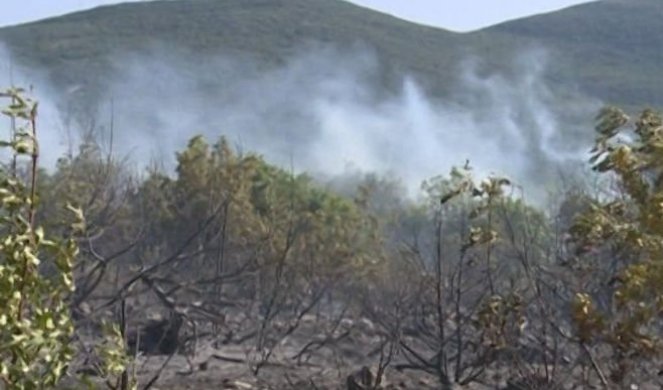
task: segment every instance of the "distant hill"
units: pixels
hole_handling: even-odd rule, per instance
[[[663,80],[660,76],[663,62],[663,0],[604,0],[568,8],[557,12],[522,19],[498,25],[470,34],[478,47],[490,56],[499,56],[498,50],[489,51],[496,41],[511,41],[521,45],[527,44],[543,46],[553,51],[556,60],[552,64],[552,77],[559,82],[564,83],[571,79],[579,84],[583,91],[606,102],[639,107],[646,105],[663,106]]]
[[[0,30],[0,40],[6,43],[20,62],[46,67],[56,81],[63,83],[98,82],[98,76],[108,69],[108,56],[113,53],[137,51],[154,44],[172,45],[195,55],[218,54],[229,56],[236,54],[248,54],[268,65],[283,62],[302,45],[314,42],[327,43],[342,47],[363,43],[375,48],[387,70],[385,76],[402,74],[402,70],[413,71],[419,75],[429,77],[435,84],[442,84],[448,76],[445,71],[453,62],[452,52],[458,35],[447,31],[417,25],[340,1],[330,0],[188,0],[132,3],[109,6]]]
[[[44,67],[56,85],[85,84],[91,93],[103,85],[105,72],[111,71],[109,59],[114,53],[138,51],[155,43],[174,45],[194,55],[243,53],[258,59],[267,66],[282,62],[303,44],[314,42],[330,43],[339,47],[364,44],[374,48],[384,68],[381,81],[389,88],[403,73],[413,74],[430,92],[440,95],[448,94],[460,60],[469,56],[481,58],[484,69],[509,73],[513,56],[523,49],[544,48],[550,52],[551,59],[547,76],[554,85],[580,88],[581,92],[608,102],[634,107],[646,105],[663,106],[663,78],[659,77],[663,56],[663,2],[659,0],[605,0],[505,23],[471,33],[457,33],[407,22],[393,17],[337,0],[172,0],[107,6],[27,24],[0,29],[0,38],[11,50],[17,62]]]

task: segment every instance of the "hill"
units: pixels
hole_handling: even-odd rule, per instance
[[[451,65],[452,57],[447,55],[457,43],[456,33],[420,26],[340,1],[318,0],[196,0],[191,1],[165,1],[107,6],[28,24],[0,29],[0,40],[5,42],[19,62],[39,67],[46,67],[55,81],[66,85],[83,81],[94,84],[99,82],[98,76],[109,70],[109,59],[114,53],[140,51],[148,47],[164,43],[198,56],[217,54],[231,56],[235,54],[250,55],[266,65],[282,63],[302,44],[314,42],[327,43],[342,47],[365,43],[374,48],[385,64],[387,78],[408,69],[439,84],[447,77],[443,70]]]
[[[362,42],[375,49],[384,67],[383,81],[388,85],[405,72],[415,75],[434,93],[446,94],[459,60],[468,55],[478,55],[491,70],[509,72],[511,58],[520,50],[534,47],[549,50],[553,59],[547,77],[561,85],[579,85],[583,92],[608,102],[631,106],[648,104],[663,105],[663,97],[658,93],[663,85],[663,80],[656,76],[663,56],[663,25],[657,20],[663,12],[663,3],[655,0],[607,0],[576,6],[556,12],[512,21],[474,32],[462,34],[411,23],[341,1],[317,0],[175,0],[107,6],[27,24],[0,29],[0,40],[5,42],[19,62],[45,67],[52,78],[60,85],[84,82],[94,86],[102,82],[98,76],[109,70],[109,55],[118,52],[139,51],[154,43],[165,43],[187,50],[194,55],[240,53],[252,55],[267,64],[281,63],[300,45],[311,42],[331,43],[341,48]]]
[[[558,82],[565,83],[572,80],[580,85],[581,90],[606,102],[628,106],[654,105],[659,107],[663,105],[663,81],[658,75],[663,56],[663,24],[658,21],[663,12],[663,2],[655,0],[605,0],[581,5],[548,14],[535,16],[498,25],[470,34],[476,46],[489,56],[498,57],[503,49],[497,42],[510,42],[514,46],[536,45],[552,51],[555,60],[549,76]]]
[[[0,40],[6,43],[18,62],[45,67],[53,80],[62,85],[84,82],[93,85],[102,84],[102,75],[109,70],[109,58],[113,53],[139,51],[150,45],[164,43],[184,49],[195,55],[240,53],[252,55],[265,64],[275,64],[283,61],[302,44],[313,42],[330,43],[340,47],[363,43],[375,49],[384,67],[383,81],[389,85],[405,72],[412,74],[436,94],[447,94],[459,60],[469,55],[480,57],[488,69],[509,73],[512,57],[519,51],[530,48],[546,48],[553,59],[547,76],[558,85],[579,86],[583,92],[609,102],[631,106],[648,104],[663,105],[663,99],[659,93],[663,83],[656,75],[663,56],[663,25],[657,20],[663,12],[663,3],[655,0],[607,0],[576,6],[556,12],[512,21],[474,32],[462,34],[411,23],[341,1],[317,0],[175,0],[107,6],[27,24],[0,29]]]

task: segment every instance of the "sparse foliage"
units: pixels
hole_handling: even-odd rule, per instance
[[[663,121],[657,113],[647,109],[633,122],[619,109],[609,108],[602,111],[598,118],[597,137],[591,160],[596,171],[613,176],[619,185],[619,192],[601,204],[592,205],[591,210],[578,218],[571,231],[579,255],[595,254],[605,263],[597,266],[610,270],[607,295],[600,290],[578,292],[572,309],[580,343],[595,345],[608,344],[611,348],[611,380],[621,385],[635,379],[633,367],[659,356],[661,351],[661,315],[663,311],[663,189]]]

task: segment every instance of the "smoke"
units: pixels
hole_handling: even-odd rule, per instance
[[[458,79],[452,95],[444,100],[427,96],[412,78],[404,76],[399,92],[385,93],[378,88],[382,67],[371,50],[362,47],[349,50],[315,47],[293,54],[289,60],[277,67],[267,67],[254,58],[196,57],[162,49],[115,57],[113,76],[107,81],[108,89],[97,113],[98,118],[107,125],[112,114],[114,125],[114,151],[126,155],[139,167],[156,160],[169,169],[175,166],[175,152],[182,149],[194,134],[203,134],[213,143],[223,134],[241,150],[260,152],[270,161],[285,167],[327,175],[340,175],[352,171],[378,172],[401,179],[413,195],[423,180],[435,175],[447,173],[451,166],[464,164],[468,158],[479,175],[492,174],[506,175],[523,185],[529,194],[539,197],[559,172],[581,161],[589,143],[591,119],[600,104],[573,93],[560,94],[545,84],[547,57],[543,51],[531,51],[513,59],[516,77],[487,72],[488,76],[478,76],[479,60],[467,60],[458,67]]]
[[[60,99],[60,94],[52,89],[50,80],[41,71],[18,66],[13,60],[11,53],[0,42],[0,89],[5,90],[13,86],[24,89],[26,97],[36,100],[38,104],[37,132],[40,148],[40,164],[47,167],[53,167],[61,156],[72,149],[76,142],[77,137],[66,124],[57,103]],[[9,140],[11,132],[11,122],[9,118],[4,116],[0,121],[0,139]],[[0,150],[0,157],[5,158],[9,155],[9,150]],[[3,109],[10,101],[1,101],[0,105]]]

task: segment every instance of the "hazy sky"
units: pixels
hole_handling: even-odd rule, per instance
[[[589,0],[538,0],[534,1],[520,0],[353,0],[352,2],[389,13],[405,19],[459,31],[465,31],[479,28],[506,20],[537,13],[545,12],[588,1]],[[123,2],[115,0],[2,0],[3,6],[0,15],[0,26],[21,23],[101,5]]]

